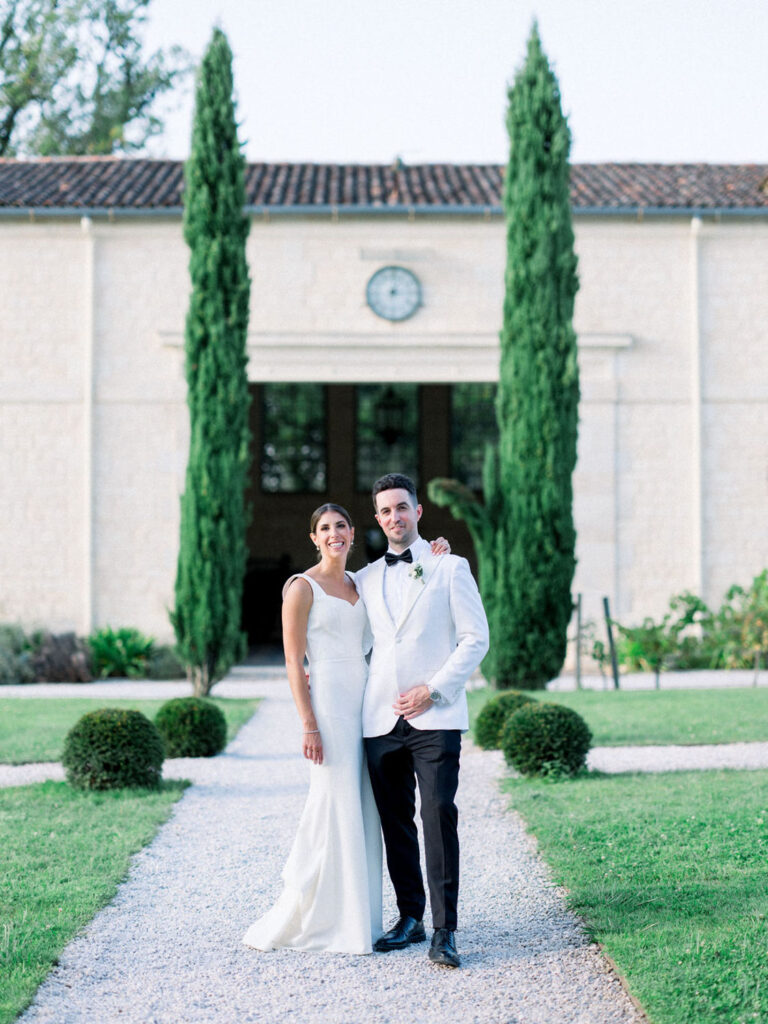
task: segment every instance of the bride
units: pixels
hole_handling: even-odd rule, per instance
[[[344,568],[355,536],[350,515],[339,505],[328,503],[317,508],[311,517],[310,536],[319,554],[319,564],[288,579],[283,590],[283,639],[288,680],[302,727],[302,753],[311,762],[309,793],[283,873],[284,890],[272,908],[249,928],[242,942],[261,951],[285,947],[301,950],[361,954],[371,953],[373,943],[382,933],[382,855],[380,825],[363,753],[361,714],[371,639],[365,608],[355,586],[354,576]],[[432,544],[435,554],[451,550],[441,538]],[[304,667],[305,653],[311,666],[311,693]]]

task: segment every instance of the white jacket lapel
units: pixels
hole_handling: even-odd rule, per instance
[[[429,581],[437,568],[437,560],[439,556],[433,556],[429,550],[414,562],[409,571],[409,576],[400,614],[397,624],[397,629],[401,628],[418,600],[426,589]]]
[[[383,616],[386,622],[394,627],[395,623],[387,605],[384,594],[385,562],[383,558],[374,562],[370,569],[371,579],[371,589],[376,605],[376,611],[373,613],[380,617]]]

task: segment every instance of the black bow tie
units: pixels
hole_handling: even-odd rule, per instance
[[[401,554],[397,555],[389,551],[386,552],[384,557],[387,566],[391,566],[399,562],[413,563],[413,557],[410,549],[408,549]]]

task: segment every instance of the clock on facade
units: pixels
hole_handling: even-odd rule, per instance
[[[421,305],[421,286],[418,278],[408,269],[398,266],[385,266],[376,271],[368,282],[366,290],[366,299],[369,306],[376,315],[391,321],[400,321],[411,317]]]

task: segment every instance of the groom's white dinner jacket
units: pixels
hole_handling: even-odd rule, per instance
[[[357,588],[364,601],[373,634],[373,647],[363,706],[363,734],[368,737],[388,734],[396,724],[397,717],[392,706],[399,695],[420,684],[429,684],[441,694],[444,703],[435,704],[409,722],[416,729],[468,729],[468,717],[465,684],[488,650],[488,624],[477,587],[466,560],[454,555],[432,555],[429,546],[419,538],[413,546],[414,557],[397,621],[391,616],[384,598],[385,559],[381,558],[356,573]]]

